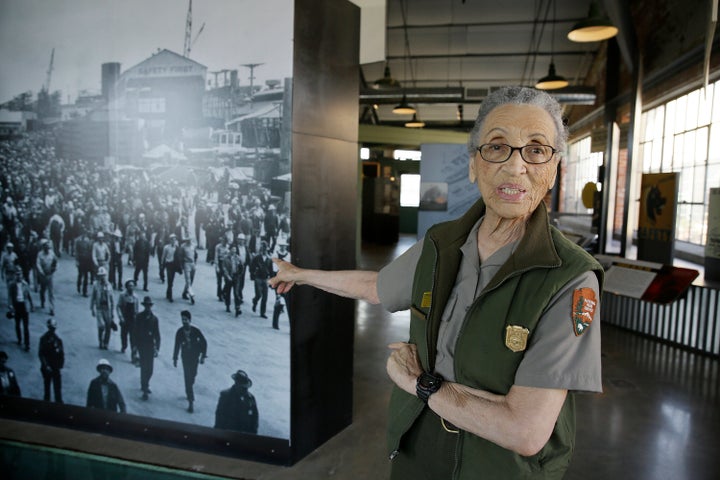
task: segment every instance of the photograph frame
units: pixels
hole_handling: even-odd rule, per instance
[[[293,120],[282,125],[284,147],[292,154],[291,189],[298,183],[310,188],[290,196],[293,217],[308,220],[292,223],[290,236],[300,239],[314,239],[314,243],[293,244],[288,248],[292,258],[304,258],[307,266],[354,268],[356,243],[355,206],[357,199],[356,162],[357,134],[356,100],[353,93],[358,87],[359,8],[349,2],[297,0],[293,2],[294,28],[290,30],[294,37],[292,87],[293,95],[285,100],[291,108]],[[352,364],[353,322],[331,322],[337,316],[352,319],[354,315],[354,302],[300,290],[287,296],[287,318],[302,318],[302,323],[290,328],[290,439],[247,434],[226,430],[220,431],[166,420],[126,415],[118,428],[119,414],[95,411],[74,405],[60,405],[33,399],[0,398],[0,417],[51,426],[83,431],[246,459],[288,465],[302,458],[352,422]],[[332,185],[324,178],[307,177],[307,165],[326,165],[342,179]],[[340,121],[319,116],[320,107],[327,107],[341,114]],[[341,17],[347,20],[342,28],[328,19]],[[329,385],[325,380],[330,375],[337,377],[337,385]],[[145,458],[141,452],[137,452],[137,461],[157,461]],[[318,205],[318,199],[338,199],[327,204]],[[326,85],[332,77],[332,87],[320,90],[317,86]],[[324,231],[334,233],[331,238],[317,234]],[[308,311],[321,313],[308,317]],[[327,323],[331,328],[318,327]],[[324,249],[322,257],[317,252]]]

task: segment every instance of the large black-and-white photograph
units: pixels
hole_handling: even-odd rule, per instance
[[[0,15],[0,234],[2,286],[0,290],[0,394],[86,407],[284,439],[290,439],[290,325],[285,298],[267,287],[274,268],[271,258],[290,258],[290,140],[293,9],[290,0],[126,0],[118,3],[89,0],[5,0]]]

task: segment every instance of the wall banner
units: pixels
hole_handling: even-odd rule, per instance
[[[640,206],[638,226],[638,246],[637,259],[641,260],[672,264],[674,252],[678,177],[678,173],[660,173],[656,174],[642,174]]]
[[[720,281],[720,188],[711,188],[709,197],[708,216],[707,235],[705,251],[705,280],[711,280]]]

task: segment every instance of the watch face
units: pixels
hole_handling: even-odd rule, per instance
[[[429,397],[439,389],[442,383],[443,379],[441,376],[435,376],[427,372],[423,372],[417,379],[416,392],[419,399],[426,403],[428,402]]]
[[[429,374],[425,373],[420,376],[419,381],[420,385],[424,388],[431,388],[437,383],[435,378]]]

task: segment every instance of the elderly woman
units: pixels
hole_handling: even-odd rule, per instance
[[[302,269],[275,259],[279,272],[269,283],[283,294],[295,285],[307,284],[343,296],[379,303],[391,311],[411,309],[410,341],[392,344],[386,370],[396,387],[391,396],[388,439],[393,478],[433,479],[468,478],[562,478],[574,448],[575,422],[573,391],[602,392],[600,354],[599,304],[602,270],[598,263],[549,224],[543,198],[553,186],[566,138],[559,105],[545,92],[512,86],[494,92],[484,100],[469,138],[469,179],[478,185],[482,198],[459,219],[432,226],[426,237],[378,273],[363,271],[325,271]]]

